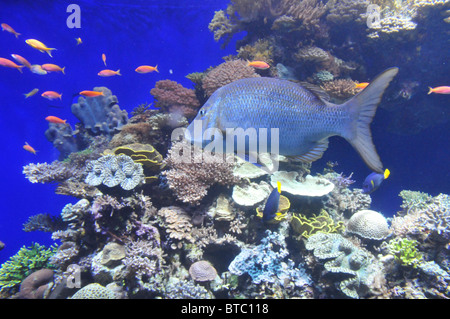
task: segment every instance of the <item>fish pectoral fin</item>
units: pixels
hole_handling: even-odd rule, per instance
[[[327,150],[328,146],[328,139],[324,139],[316,143],[316,145],[309,151],[308,152],[301,155],[295,156],[289,156],[289,158],[296,161],[307,162],[313,162],[319,159],[323,156],[323,153]]]

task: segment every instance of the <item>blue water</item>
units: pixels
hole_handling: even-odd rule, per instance
[[[23,74],[13,69],[0,68],[0,131],[2,151],[1,162],[0,239],[7,245],[0,253],[0,263],[16,253],[21,246],[35,242],[51,244],[50,233],[22,232],[22,224],[32,215],[43,213],[58,215],[65,204],[77,201],[66,196],[54,194],[54,185],[30,184],[22,173],[22,167],[31,162],[52,162],[58,158],[59,153],[43,135],[49,124],[44,120],[47,115],[58,116],[73,124],[79,121],[69,112],[73,94],[97,86],[107,86],[118,98],[120,107],[130,112],[139,104],[153,101],[150,91],[158,80],[170,79],[192,88],[192,82],[184,77],[191,72],[199,72],[223,62],[222,57],[234,53],[239,35],[223,50],[207,28],[216,10],[226,9],[227,0],[95,1],[75,1],[81,7],[81,28],[70,29],[66,25],[68,1],[23,1],[1,0],[0,5],[0,22],[9,24],[22,35],[17,39],[7,32],[0,32],[0,57],[9,58],[14,53],[24,56],[33,64],[53,63],[66,67],[66,76],[55,72],[41,77],[24,69]],[[450,179],[449,160],[450,156],[448,112],[438,116],[448,117],[441,124],[433,125],[413,135],[400,134],[386,128],[392,114],[380,108],[372,125],[373,138],[384,165],[390,169],[392,175],[372,197],[372,207],[390,217],[398,210],[401,202],[398,194],[402,189],[419,190],[434,195],[450,192]],[[320,172],[327,161],[339,161],[336,172],[352,173],[358,188],[370,172],[349,144],[340,138],[333,138],[324,157],[312,166]],[[58,48],[53,53],[53,58],[30,47],[23,41],[29,38],[39,39],[48,46]],[[101,78],[96,74],[105,67],[101,58],[103,52],[109,69],[121,69],[122,77]],[[449,95],[430,95],[426,104],[450,107]],[[446,70],[446,79],[441,76],[438,83],[421,83],[421,94],[426,94],[426,87],[441,85],[444,80],[450,85],[449,64],[438,66]],[[63,93],[62,101],[50,102],[38,96],[47,89]],[[141,64],[157,65],[161,73],[139,74],[133,70]],[[415,77],[415,70],[404,70],[398,64],[402,78]],[[21,149],[26,141],[38,151],[36,156]],[[40,89],[39,94],[27,99],[22,95],[36,87]],[[84,42],[77,47],[75,40],[80,36]],[[403,113],[395,116],[406,116],[409,109],[405,108]],[[427,63],[434,63],[432,58]]]

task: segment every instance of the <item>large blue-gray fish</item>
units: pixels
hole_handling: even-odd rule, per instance
[[[245,130],[252,128],[256,130],[278,128],[279,140],[279,154],[303,161],[311,162],[320,158],[328,147],[328,138],[332,136],[340,136],[346,139],[356,150],[370,169],[379,173],[383,173],[383,166],[377,153],[371,137],[370,124],[374,116],[378,105],[386,88],[398,72],[398,68],[390,68],[379,75],[362,91],[346,102],[340,105],[333,104],[320,97],[317,93],[297,83],[281,79],[260,77],[241,79],[224,86],[215,91],[200,110],[197,116],[188,128],[189,137],[193,143],[200,143],[205,146],[204,141],[197,141],[194,135],[194,123],[201,123],[203,131],[212,128],[216,128],[226,136],[227,129],[238,128]],[[269,148],[273,147],[269,133]]]

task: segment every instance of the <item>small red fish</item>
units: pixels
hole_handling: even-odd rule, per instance
[[[45,64],[41,65],[41,67],[42,69],[48,72],[62,72],[62,74],[65,74],[65,67],[61,68],[60,66],[53,64]]]
[[[23,147],[23,149],[24,149],[29,152],[34,154],[35,156],[37,152],[32,146],[30,146],[26,141],[25,144]]]
[[[5,23],[2,23],[1,25],[2,31],[6,31],[15,35],[15,36],[17,39],[20,34],[21,33],[17,33],[12,27]]]
[[[47,91],[43,93],[42,92],[41,96],[50,100],[58,99],[58,97],[61,101],[62,97],[62,93],[60,94],[54,91]]]
[[[19,63],[25,66],[30,69],[31,69],[31,65],[29,61],[28,61],[24,58],[21,56],[17,54],[11,54],[12,57]]]
[[[104,77],[108,77],[112,76],[117,75],[121,76],[120,69],[116,71],[111,70],[107,69],[101,71],[97,74],[100,76]]]
[[[159,73],[158,66],[159,65],[154,66],[142,65],[135,69],[136,73],[142,73],[140,74],[153,72],[155,71]]]
[[[95,97],[99,96],[104,95],[103,92],[92,91],[84,90],[86,91],[81,91],[79,94],[86,97]]]
[[[270,68],[270,65],[263,61],[247,61],[247,65],[259,69],[266,69]]]
[[[368,82],[363,82],[361,83],[357,83],[355,84],[355,88],[359,88],[362,89],[366,88],[369,84]]]
[[[441,87],[437,87],[433,88],[429,87],[429,91],[428,94],[434,93],[439,94],[450,94],[450,86],[439,86]]]
[[[63,120],[57,117],[53,116],[48,116],[44,119],[51,123],[58,124],[62,124],[69,125],[65,122],[68,120]]]
[[[18,65],[12,61],[4,58],[0,58],[0,65],[5,67],[14,68],[18,69],[22,74],[22,68],[25,66],[23,65],[20,66]]]

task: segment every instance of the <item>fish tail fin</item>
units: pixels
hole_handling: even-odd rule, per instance
[[[430,86],[429,88],[428,86],[429,90],[428,94],[430,94],[434,91],[433,90]]]
[[[383,175],[384,175],[384,179],[386,179],[390,176],[390,172],[389,169],[386,168]]]
[[[159,73],[158,66],[157,64],[155,67],[155,71],[158,73]]]
[[[20,33],[15,32],[17,33],[14,34],[16,38],[20,37],[18,36],[22,34]]]
[[[385,90],[394,77],[398,72],[398,68],[394,67],[386,70],[375,78],[366,88],[351,99],[343,104],[342,107],[347,107],[353,119],[351,124],[345,130],[342,135],[357,151],[369,168],[378,173],[383,173],[383,166],[373,143],[370,129],[370,125],[372,121],[379,103]]]
[[[22,73],[23,73],[22,68],[26,66],[22,65],[20,66],[18,66],[17,69]]]
[[[50,48],[47,50],[46,51],[51,58],[52,56],[51,51],[56,50],[58,49],[55,48]]]
[[[62,100],[62,92],[59,96],[59,99]]]
[[[123,74],[120,73],[120,69],[119,69],[116,71],[117,75],[121,76]]]
[[[63,67],[62,70],[62,72],[65,76],[65,68],[67,67]]]

